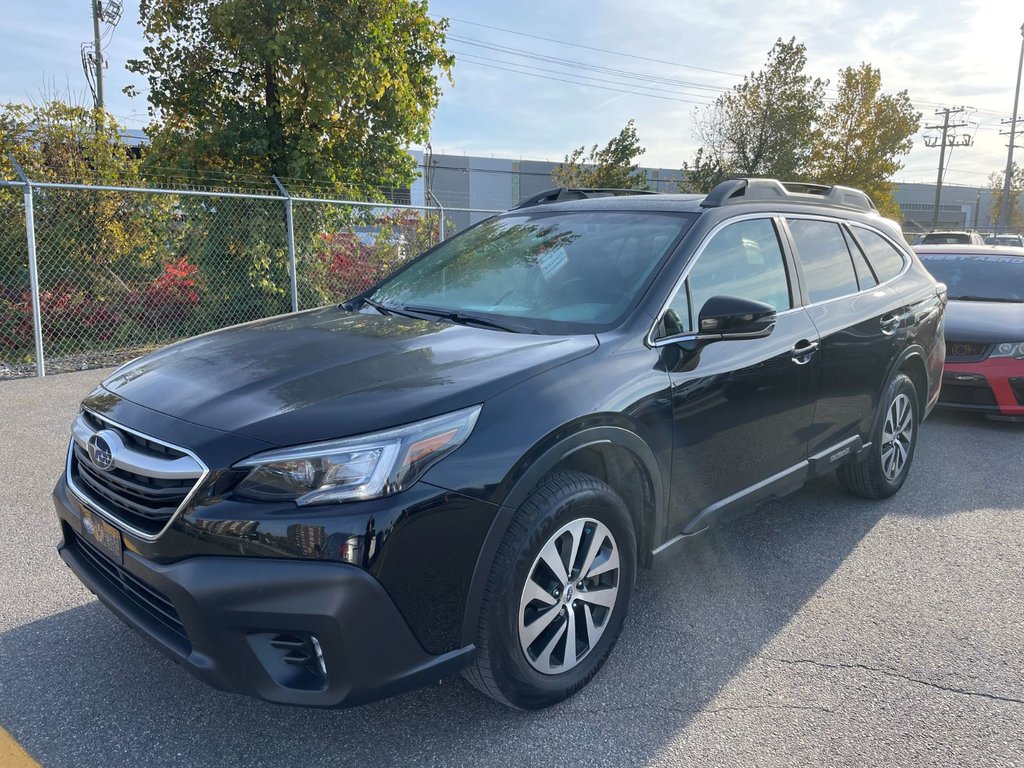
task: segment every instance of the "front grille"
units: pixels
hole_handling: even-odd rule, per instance
[[[158,591],[142,581],[102,553],[82,537],[65,525],[65,540],[88,566],[92,571],[94,576],[99,578],[129,601],[131,605],[167,630],[166,638],[186,656],[191,650],[191,646],[185,629],[172,603]]]
[[[1024,405],[1024,378],[1010,378],[1009,382],[1018,403],[1019,404]]]
[[[103,471],[97,469],[81,446],[77,444],[73,448],[72,474],[79,488],[86,491],[93,500],[100,503],[104,510],[149,533],[156,533],[164,526],[188,495],[194,484],[194,480],[158,480],[118,469]]]
[[[995,406],[997,402],[994,393],[985,381],[958,382],[947,379],[943,381],[940,396],[940,403],[956,405],[989,406]]]
[[[74,425],[74,435],[68,456],[67,475],[71,488],[88,503],[106,514],[132,533],[154,539],[185,504],[196,485],[205,476],[206,468],[193,456],[182,450],[131,431],[83,410]],[[91,438],[99,434],[104,435],[117,444],[115,467],[104,469],[96,464],[87,447]]]
[[[946,360],[949,362],[977,362],[986,359],[990,352],[992,344],[987,343],[954,341],[946,340]]]

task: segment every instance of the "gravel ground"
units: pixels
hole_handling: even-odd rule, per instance
[[[145,347],[130,349],[112,350],[101,352],[85,353],[54,358],[44,358],[45,373],[49,375],[119,366],[144,354],[155,347]],[[35,363],[12,363],[0,361],[0,381],[32,377],[36,376]]]
[[[355,710],[321,711],[279,707],[208,689],[151,649],[103,608],[72,576],[53,550],[58,536],[48,494],[60,469],[76,401],[104,375],[101,371],[0,383],[0,461],[6,480],[0,487],[0,721],[44,766],[352,765],[357,766],[569,766],[1024,765],[1024,476],[1024,427],[939,412],[924,427],[910,480],[898,497],[878,504],[849,498],[828,478],[719,530],[642,577],[624,635],[604,671],[577,697],[544,713],[515,713],[492,704],[459,679]]]

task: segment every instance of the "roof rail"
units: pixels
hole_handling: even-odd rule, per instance
[[[573,200],[578,200],[614,196],[657,194],[656,192],[645,190],[602,188],[567,188],[563,187],[550,189],[537,194],[523,201],[519,205],[515,206],[514,210],[543,204]]]
[[[781,182],[775,179],[757,178],[739,178],[720,182],[701,203],[701,207],[717,207],[725,205],[771,201],[784,201],[790,203],[804,203],[849,209],[868,212],[877,212],[875,205],[867,194],[857,189],[836,185],[831,186],[799,182]]]

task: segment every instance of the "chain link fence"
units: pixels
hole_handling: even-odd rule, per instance
[[[341,302],[362,292],[409,260],[454,232],[453,223],[436,208],[291,196],[283,186],[274,194],[37,183],[26,180],[0,182],[0,379],[116,364],[167,343],[215,329],[301,309]],[[497,211],[457,209],[481,220]],[[39,290],[32,291],[32,248]],[[31,209],[33,224],[27,225],[25,209]]]

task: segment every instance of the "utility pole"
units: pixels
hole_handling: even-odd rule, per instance
[[[940,146],[940,151],[932,226],[934,230],[938,228],[942,184],[945,167],[945,156],[947,147],[962,146],[972,146],[972,137],[966,134],[949,136],[949,130],[969,126],[967,121],[950,123],[950,117],[966,112],[966,107],[954,107],[936,110],[935,115],[943,115],[943,121],[941,125],[926,125],[924,130],[941,130],[941,137],[925,137],[925,144],[929,147]]]
[[[93,61],[95,68],[95,106],[98,111],[104,109],[103,74],[103,52],[101,42],[100,22],[103,12],[100,0],[92,0],[92,15],[94,36]]]
[[[86,42],[81,44],[81,59],[87,83],[93,95],[95,108],[98,116],[105,106],[103,79],[103,72],[105,65],[103,50],[104,35],[108,37],[121,18],[123,7],[123,0],[89,0],[91,6],[93,27],[93,43]],[[105,23],[106,29],[100,30]]]
[[[1022,40],[1013,107],[1010,123],[1007,163],[1004,178],[998,227],[1005,227],[1009,225],[1010,215],[1010,192],[1014,168],[1013,161],[1013,155],[1018,115],[1018,110],[1022,72],[1024,68],[1024,23],[1021,27]]]

